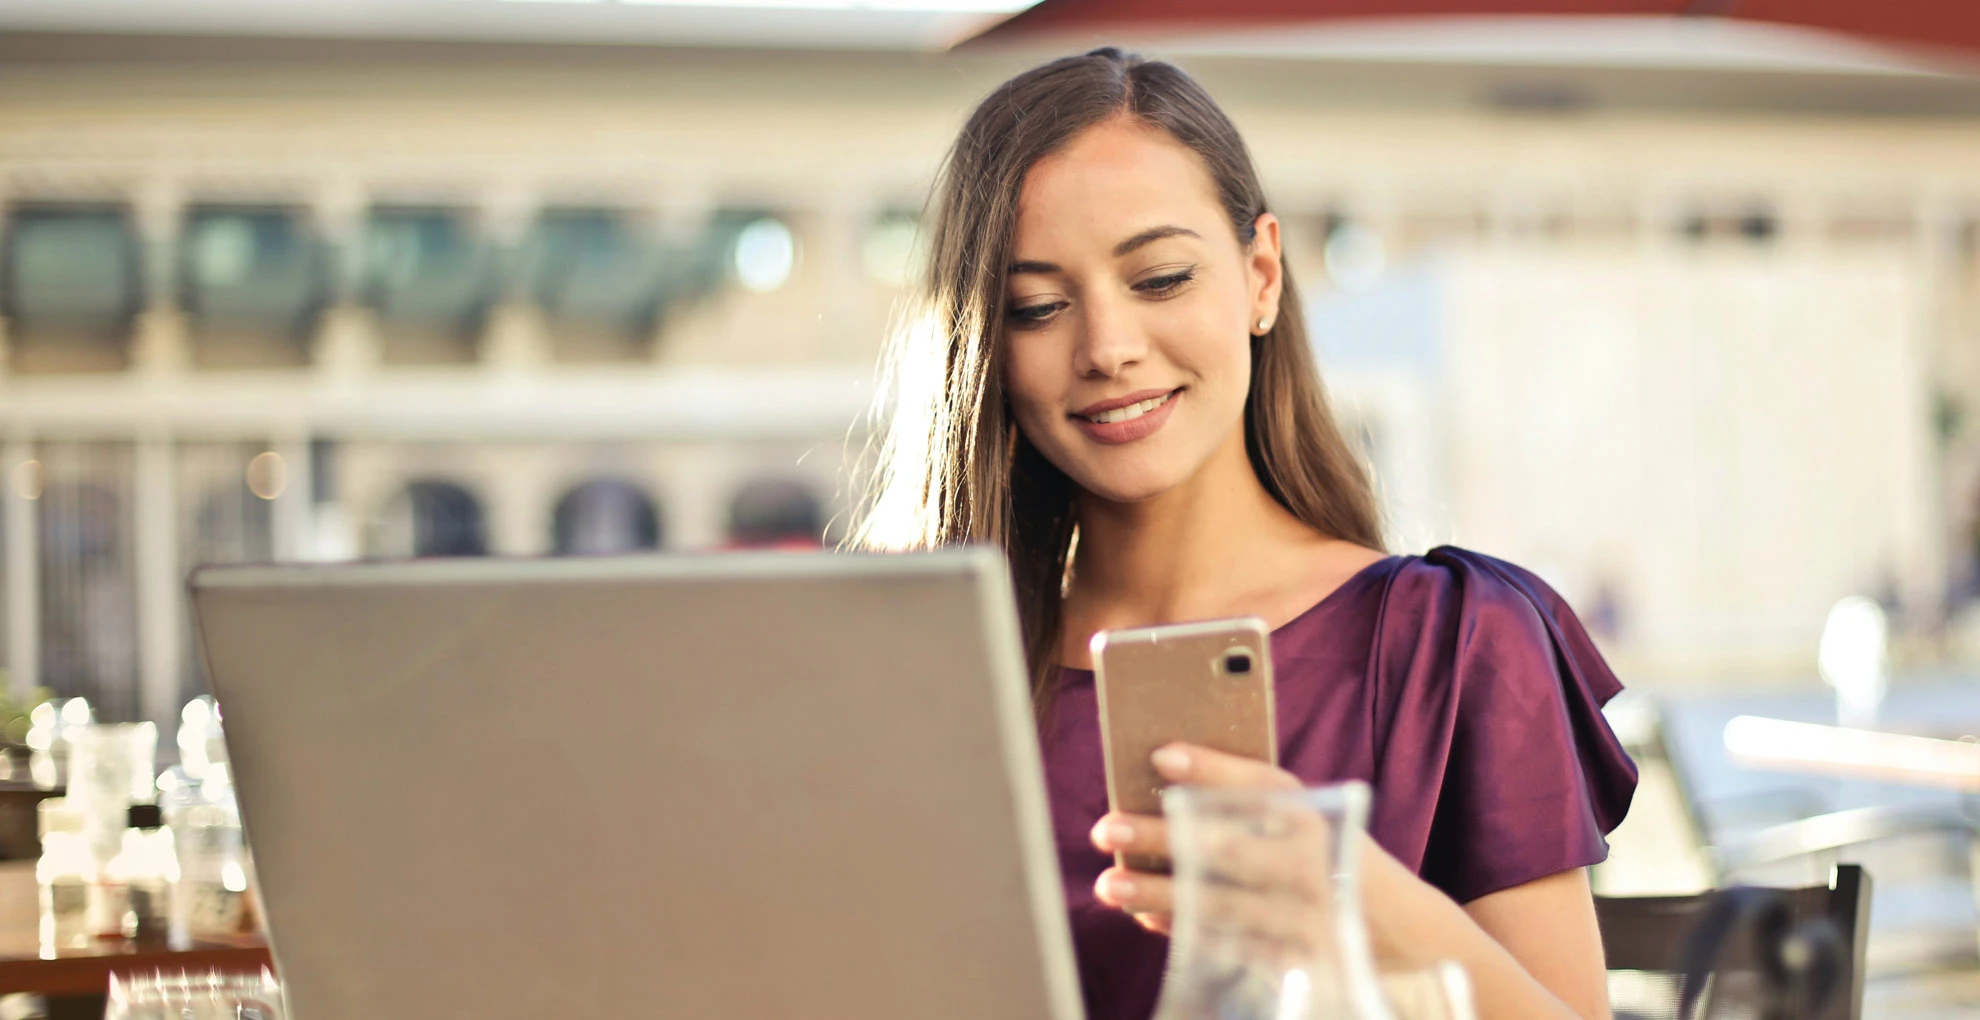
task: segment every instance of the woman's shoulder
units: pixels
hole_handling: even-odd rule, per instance
[[[1375,638],[1382,670],[1393,675],[1405,674],[1439,683],[1489,678],[1500,683],[1543,682],[1550,686],[1563,682],[1600,705],[1622,688],[1567,600],[1532,571],[1496,557],[1447,544],[1418,555],[1396,557],[1382,587]],[[1442,668],[1421,670],[1432,663]]]
[[[1625,816],[1637,781],[1634,766],[1602,716],[1601,707],[1622,687],[1565,599],[1534,573],[1499,558],[1445,545],[1395,563],[1384,590],[1372,656],[1383,752],[1378,783],[1382,830],[1419,864],[1420,874],[1462,901],[1602,858],[1601,837]],[[1411,804],[1436,804],[1428,819],[1411,813]]]
[[[1420,554],[1394,556],[1380,564],[1385,578],[1379,593],[1380,608],[1389,623],[1462,623],[1468,637],[1526,634],[1539,638],[1566,625],[1581,629],[1568,602],[1535,573],[1506,560],[1446,544]]]
[[[1440,545],[1420,554],[1391,556],[1385,602],[1430,605],[1453,600],[1469,600],[1470,608],[1482,611],[1515,610],[1522,604],[1534,607],[1566,605],[1557,593],[1534,573],[1508,561],[1452,545]]]
[[[1343,627],[1344,614],[1352,614],[1376,641],[1398,633],[1426,639],[1441,631],[1499,638],[1525,634],[1538,641],[1546,636],[1548,617],[1573,615],[1563,599],[1533,573],[1501,559],[1446,544],[1419,554],[1372,555],[1309,610],[1286,627],[1286,631],[1329,642],[1360,627]]]

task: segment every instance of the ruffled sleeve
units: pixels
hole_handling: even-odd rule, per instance
[[[1555,873],[1600,862],[1607,854],[1605,835],[1623,820],[1636,786],[1636,769],[1600,712],[1622,687],[1565,601],[1536,576],[1502,560],[1442,546],[1397,571],[1389,580],[1376,623],[1371,669],[1374,684],[1376,797],[1370,828],[1392,854],[1461,903]]]

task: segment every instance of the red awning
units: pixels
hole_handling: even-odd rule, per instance
[[[1744,20],[1832,31],[1878,41],[1980,55],[1980,0],[1045,0],[984,34],[990,39],[1077,32],[1151,32],[1249,30],[1279,26],[1304,26],[1351,19],[1388,19],[1421,16],[1660,16]]]

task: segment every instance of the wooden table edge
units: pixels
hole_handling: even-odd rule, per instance
[[[201,972],[215,970],[225,973],[252,973],[263,967],[274,966],[266,946],[204,946],[182,951],[165,951],[45,958],[0,958],[0,994],[31,993],[46,995],[104,995],[110,974]]]

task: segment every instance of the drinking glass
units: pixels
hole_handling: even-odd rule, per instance
[[[284,1020],[286,1013],[279,981],[264,967],[257,975],[177,972],[156,972],[124,975],[110,975],[105,1020]]]
[[[1393,1020],[1374,969],[1360,903],[1357,866],[1369,795],[1367,785],[1358,782],[1301,790],[1170,787],[1163,796],[1173,862],[1175,896],[1170,964],[1155,1017],[1164,1020]]]

